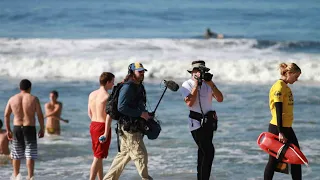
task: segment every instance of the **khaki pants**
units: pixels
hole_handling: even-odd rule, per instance
[[[148,167],[147,169],[148,160],[148,156],[146,148],[143,141],[143,137],[142,133],[138,132],[134,133],[130,133],[122,129],[123,135],[119,137],[121,137],[121,144],[120,148],[121,152],[118,152],[118,153],[113,161],[111,166],[108,172],[104,177],[103,179],[106,180],[118,180],[127,163],[132,160],[133,160],[136,166],[138,172],[142,179],[143,180],[152,180],[148,173]]]

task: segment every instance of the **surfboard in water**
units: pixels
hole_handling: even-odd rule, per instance
[[[279,137],[276,135],[268,132],[264,132],[259,135],[259,136],[257,140],[257,143],[262,150],[266,152],[272,156],[277,158],[281,152],[285,145],[285,144],[279,141]],[[303,164],[308,165],[308,161],[307,159],[297,146],[291,143],[288,148],[283,157],[282,161],[291,164]]]

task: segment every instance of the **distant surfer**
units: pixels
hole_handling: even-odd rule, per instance
[[[223,34],[219,34],[211,31],[210,28],[207,28],[204,35],[204,38],[209,39],[210,38],[223,39],[224,37],[224,35]]]
[[[46,128],[46,132],[49,134],[60,135],[61,132],[60,127],[60,120],[66,123],[70,122],[69,121],[62,118],[61,117],[61,116],[63,105],[61,102],[57,101],[57,100],[59,96],[58,92],[54,90],[55,91],[50,92],[49,96],[50,100],[51,101],[45,104],[45,108]]]
[[[269,132],[279,136],[279,140],[284,143],[292,143],[299,148],[299,144],[296,136],[292,128],[292,124],[294,119],[293,112],[294,99],[292,92],[290,88],[287,84],[292,84],[299,80],[298,79],[301,73],[301,69],[294,63],[280,63],[280,69],[281,79],[277,80],[273,85],[270,90],[269,95],[269,103],[270,109],[272,116],[269,126]],[[268,163],[265,168],[264,176],[264,180],[272,180],[275,171],[278,171],[286,167],[282,168],[278,166],[280,162],[274,157],[270,155]],[[300,164],[291,164],[291,175],[293,180],[302,180],[301,166]]]
[[[100,85],[99,89],[95,90],[89,94],[88,103],[88,115],[91,120],[90,128],[90,132],[92,143],[92,149],[94,157],[91,167],[90,174],[90,180],[95,180],[97,175],[99,180],[103,180],[103,166],[102,159],[107,157],[110,144],[111,140],[111,120],[112,120],[110,116],[106,114],[105,109],[107,101],[109,95],[108,90],[112,89],[114,82],[114,77],[115,77],[112,73],[108,72],[104,72],[100,75],[99,79]],[[99,140],[101,135],[104,135],[105,139],[102,141]]]
[[[7,137],[7,131],[2,129],[3,125],[3,123],[1,119],[0,120],[0,166],[3,165],[8,164],[11,160],[9,146],[9,141]]]
[[[37,97],[30,94],[31,90],[31,83],[28,79],[23,79],[20,83],[20,93],[13,96],[9,99],[5,109],[5,120],[8,140],[12,140],[12,145],[11,152],[13,168],[13,179],[20,176],[20,165],[21,159],[26,158],[26,163],[28,171],[28,177],[25,179],[33,179],[34,173],[35,159],[37,159],[38,153],[37,143],[36,122],[35,113],[39,123],[40,129],[38,133],[38,138],[42,138],[44,135],[44,119],[39,100]],[[13,131],[11,131],[10,122],[10,117],[13,113]]]

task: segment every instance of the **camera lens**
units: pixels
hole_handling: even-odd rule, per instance
[[[203,79],[206,81],[211,81],[213,76],[213,74],[209,73],[204,73],[204,75]]]

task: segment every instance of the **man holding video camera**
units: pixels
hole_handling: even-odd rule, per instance
[[[213,132],[217,130],[217,125],[218,119],[216,113],[212,107],[212,102],[213,98],[219,102],[223,102],[223,96],[212,80],[212,74],[208,73],[210,69],[205,66],[205,62],[201,60],[192,62],[192,67],[187,71],[192,75],[191,79],[185,81],[182,85],[181,92],[185,102],[189,108],[190,111],[189,116],[189,128],[194,140],[198,146],[197,175],[197,180],[209,180],[211,171],[212,164],[214,157],[215,150],[212,142],[213,136]]]

